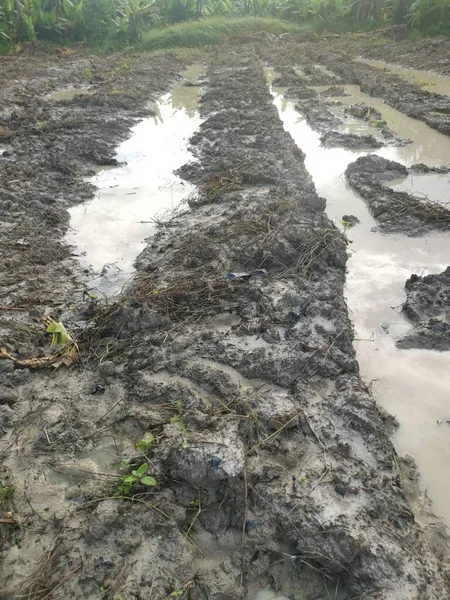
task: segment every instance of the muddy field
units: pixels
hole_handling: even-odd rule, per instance
[[[401,40],[401,30],[385,35],[316,38],[256,36],[213,51],[102,58],[75,54],[48,56],[33,53],[1,60],[0,147],[1,272],[0,447],[0,598],[74,598],[120,600],[183,598],[192,600],[279,599],[441,600],[450,596],[450,559],[447,532],[421,488],[414,458],[398,455],[391,436],[399,423],[374,400],[370,383],[361,379],[352,320],[344,296],[348,258],[355,246],[350,232],[366,226],[361,214],[348,214],[318,193],[299,137],[289,133],[288,115],[301,119],[317,148],[351,151],[339,175],[341,184],[364,200],[377,240],[398,233],[411,242],[450,231],[450,210],[444,201],[391,188],[390,181],[415,176],[447,177],[450,142],[450,99],[421,85],[356,60],[360,56],[391,61],[394,55],[407,66],[449,74],[448,40]],[[93,175],[98,170],[117,166],[116,148],[140,119],[162,119],[156,101],[175,86],[200,88],[199,126],[188,142],[192,157],[177,174],[195,188],[181,209],[159,224],[137,261],[134,276],[120,294],[108,298],[92,289],[96,271],[80,263],[77,249],[66,242],[70,208],[94,197]],[[403,310],[415,327],[394,341],[401,347],[448,349],[448,271],[439,276],[414,275],[407,281]],[[45,366],[52,349],[41,318],[60,320],[76,341],[79,354],[71,366]],[[385,107],[419,125],[397,128],[379,110]],[[424,164],[415,140],[425,130],[430,138],[430,161]],[[181,75],[194,64],[196,76]]]

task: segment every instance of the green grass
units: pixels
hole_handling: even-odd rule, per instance
[[[177,47],[190,48],[220,44],[233,37],[244,37],[248,35],[263,32],[275,35],[288,32],[298,32],[303,31],[300,27],[290,22],[269,18],[262,18],[246,17],[244,18],[212,18],[186,22],[161,29],[148,31],[144,33],[142,41],[139,45],[138,50],[151,51]]]

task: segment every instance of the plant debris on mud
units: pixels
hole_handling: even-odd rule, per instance
[[[179,169],[182,177],[198,186],[188,211],[180,212],[158,229],[136,261],[136,277],[115,299],[83,298],[89,281],[61,240],[68,226],[67,208],[94,195],[86,178],[96,165],[114,161],[113,150],[135,119],[149,115],[148,100],[167,89],[184,62],[171,54],[133,58],[120,69],[113,59],[73,57],[68,66],[48,65],[29,83],[33,97],[23,87],[32,69],[19,58],[10,59],[0,122],[9,153],[0,157],[3,287],[1,332],[9,353],[26,356],[42,354],[46,339],[36,325],[42,315],[65,323],[81,353],[77,366],[51,373],[19,367],[9,360],[0,360],[0,419],[2,468],[0,485],[15,488],[0,509],[20,516],[13,535],[2,534],[2,598],[41,600],[51,597],[121,600],[184,598],[192,600],[250,600],[267,584],[291,597],[381,600],[440,600],[450,596],[447,539],[443,528],[419,526],[409,491],[419,478],[412,460],[398,456],[389,435],[394,420],[380,408],[361,379],[344,292],[348,239],[331,221],[305,167],[304,156],[282,125],[263,72],[268,63],[277,68],[283,84],[302,92],[308,86],[362,82],[367,70],[328,51],[328,41],[316,44],[289,36],[211,50],[200,58],[208,66],[200,106],[203,122],[190,141],[195,160]],[[384,181],[406,167],[370,156],[355,161],[346,176],[364,197],[382,226],[394,231],[394,211],[401,210],[410,232],[450,224],[447,208],[413,203],[402,194],[390,213]],[[340,121],[326,108],[297,96],[301,109],[323,135],[339,129]],[[46,99],[57,84],[78,85],[85,74],[92,93],[60,103]],[[426,119],[438,100],[413,88],[407,104],[417,108],[419,96],[427,102],[416,117]],[[312,68],[318,56],[331,72]],[[294,51],[304,74],[292,69]],[[432,125],[443,131],[446,120]]]

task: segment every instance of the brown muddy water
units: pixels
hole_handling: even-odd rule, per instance
[[[134,273],[133,262],[146,245],[145,239],[153,233],[158,222],[166,215],[173,212],[195,188],[175,175],[174,171],[193,158],[187,148],[188,140],[201,123],[197,108],[197,101],[200,88],[195,85],[183,85],[202,72],[197,68],[192,68],[184,73],[185,81],[159,100],[156,107],[155,115],[140,122],[133,128],[131,137],[118,147],[116,158],[121,165],[100,170],[91,181],[98,190],[93,200],[70,209],[71,228],[66,241],[76,248],[74,252],[80,256],[83,266],[91,271],[93,276],[92,285],[103,293],[110,295],[118,292]]]
[[[413,173],[408,175],[405,179],[391,181],[388,186],[397,191],[403,191],[416,196],[447,205],[450,201],[450,175],[446,173],[417,174]]]
[[[85,88],[72,88],[64,90],[58,90],[51,93],[47,96],[47,99],[55,101],[71,100],[75,98],[76,96],[89,95],[89,90]]]
[[[392,74],[396,75],[421,88],[439,94],[450,95],[450,77],[436,74],[428,71],[424,71],[411,68],[402,67],[398,65],[379,60],[360,58],[354,60]]]
[[[306,155],[305,165],[313,178],[318,194],[327,199],[327,214],[340,228],[343,214],[354,214],[361,222],[347,233],[351,242],[347,276],[346,293],[350,314],[355,326],[355,344],[362,377],[372,388],[377,402],[396,417],[400,425],[394,440],[400,453],[408,453],[415,458],[422,476],[422,484],[434,504],[435,513],[450,526],[450,482],[447,475],[450,462],[450,426],[437,424],[437,420],[450,416],[449,394],[450,382],[450,353],[424,350],[400,350],[395,345],[395,338],[411,327],[399,310],[405,299],[404,283],[411,274],[439,273],[447,267],[450,250],[450,233],[413,238],[402,235],[383,235],[375,230],[377,225],[361,198],[347,185],[343,174],[348,164],[368,153],[340,148],[327,149],[320,145],[320,135],[309,126],[303,116],[294,109],[295,101],[284,99],[285,88],[271,88],[272,94],[285,128]],[[344,104],[336,109],[342,118],[345,104],[364,103],[380,111],[383,118],[394,132],[413,143],[402,147],[383,147],[373,153],[409,166],[416,163],[438,166],[445,165],[450,155],[450,138],[431,129],[424,123],[406,116],[377,99],[360,92],[359,86],[343,86],[349,97],[338,98]],[[448,176],[415,176],[388,184],[394,187],[427,194],[430,198],[449,201]],[[362,134],[372,133],[368,125],[347,119],[345,131]],[[267,75],[269,85],[275,74],[269,68]]]

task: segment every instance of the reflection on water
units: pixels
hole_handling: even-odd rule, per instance
[[[443,204],[448,204],[450,201],[450,174],[447,173],[443,174],[436,173],[424,174],[411,173],[406,178],[389,182],[389,187],[397,191],[401,191],[416,195],[420,198],[426,199]]]
[[[82,256],[83,265],[103,274],[95,284],[102,292],[111,294],[118,291],[131,277],[135,259],[145,246],[145,238],[153,233],[157,220],[169,211],[173,211],[194,188],[175,175],[174,171],[192,158],[187,149],[188,140],[200,124],[200,118],[197,109],[199,87],[179,85],[159,100],[155,116],[144,120],[133,128],[131,137],[118,147],[117,156],[120,166],[102,170],[92,180],[98,189],[95,199],[70,209],[72,231],[68,236],[68,242],[76,248],[75,253]]]
[[[357,58],[356,61],[399,76],[423,89],[445,95],[450,95],[450,77],[436,74],[432,72],[403,67],[390,63],[379,60],[361,58]]]
[[[372,231],[376,224],[365,203],[347,184],[343,175],[348,164],[368,152],[353,151],[340,148],[327,149],[320,145],[320,134],[314,131],[294,108],[295,102],[283,99],[284,90],[274,88],[274,100],[285,127],[306,155],[305,165],[313,178],[318,194],[327,199],[327,214],[339,227],[342,214],[355,214],[361,223],[347,232],[351,241],[346,290],[346,295],[356,331],[355,343],[362,376],[367,382],[373,381],[373,390],[377,401],[400,420],[400,427],[394,439],[399,449],[414,456],[421,472],[423,483],[435,504],[434,509],[450,526],[450,480],[447,476],[450,459],[450,427],[437,425],[436,420],[450,416],[449,394],[450,382],[450,354],[423,350],[398,350],[394,339],[411,326],[398,310],[405,298],[404,281],[413,273],[434,273],[443,271],[450,262],[450,233],[413,238],[402,235],[385,235]],[[380,101],[360,92],[356,86],[344,86],[353,97],[338,99],[348,104],[364,102],[380,111],[388,126],[401,136],[413,140],[410,146],[381,148],[374,153],[407,165],[422,162],[430,166],[442,165],[450,155],[450,139],[429,128],[426,124],[403,115]],[[389,325],[389,334],[381,327],[381,323]]]

